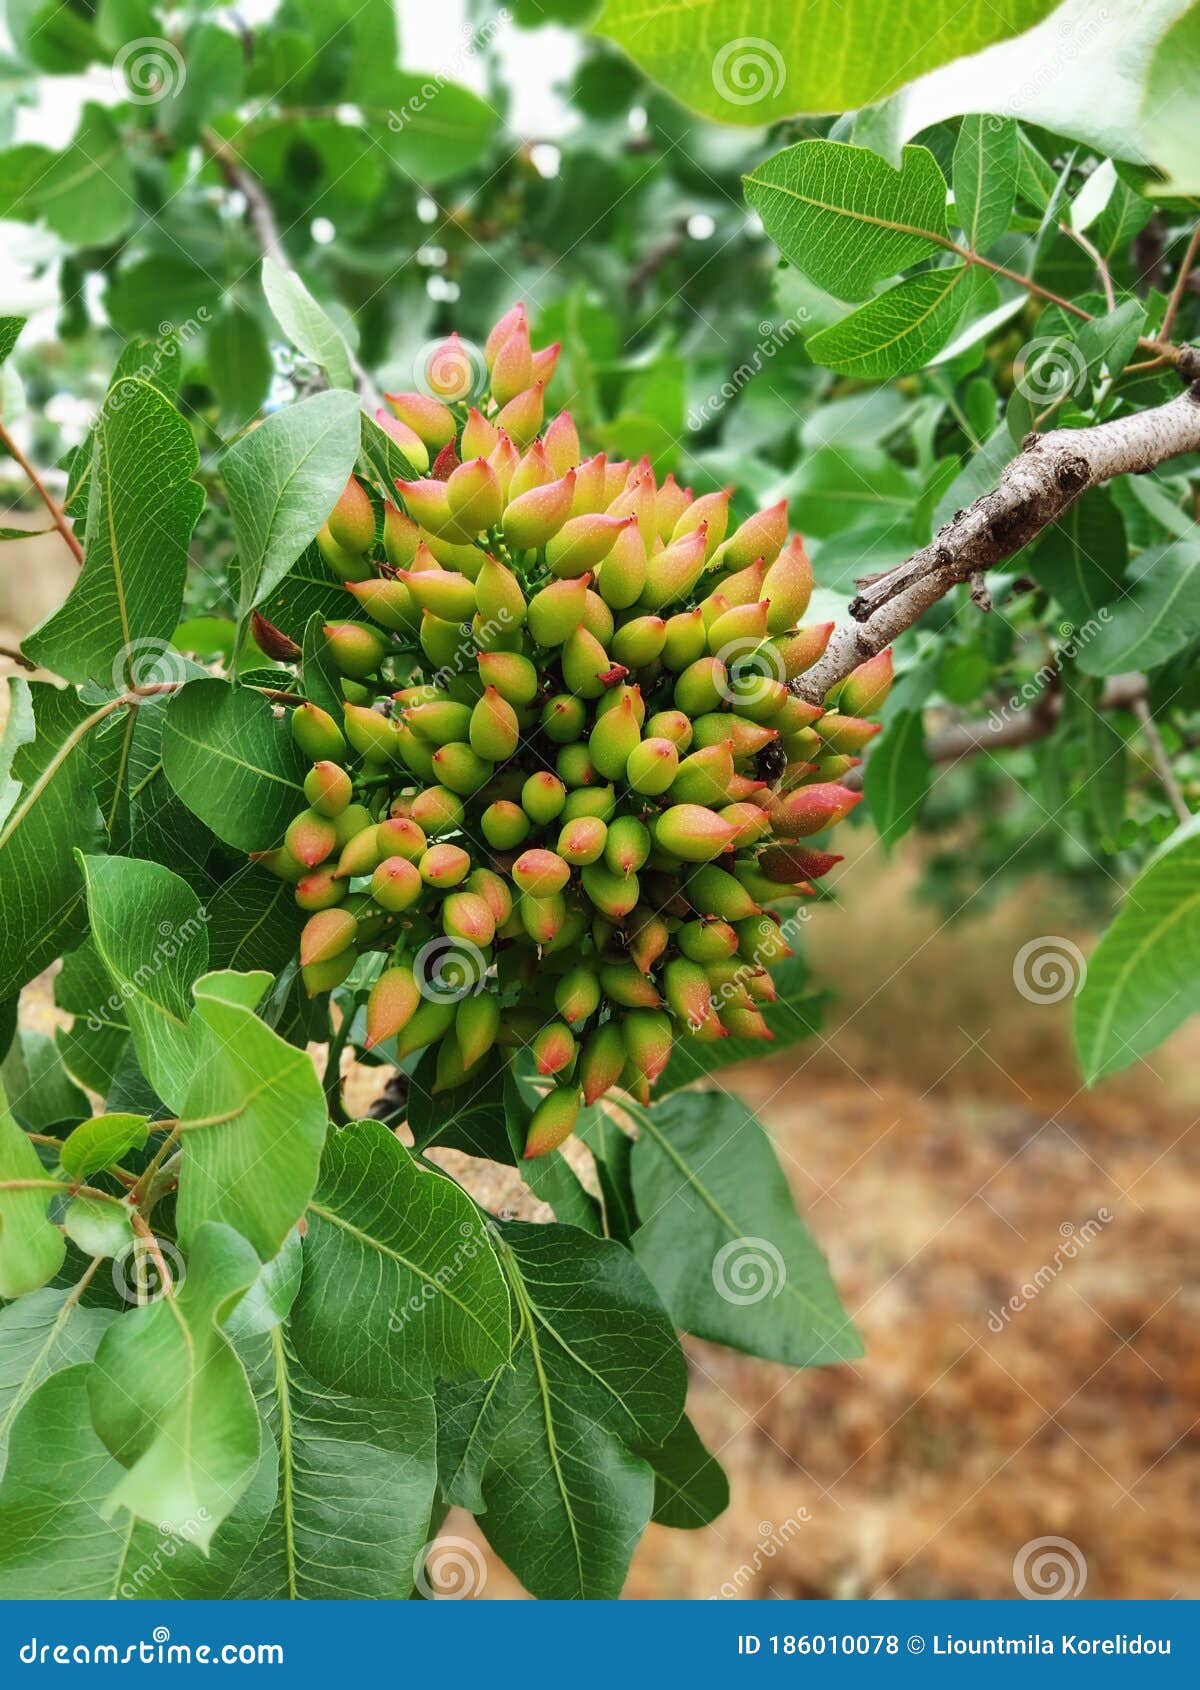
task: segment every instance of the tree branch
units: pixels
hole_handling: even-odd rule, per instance
[[[1027,436],[1019,455],[1002,471],[998,486],[962,511],[913,557],[862,588],[849,607],[852,621],[837,628],[821,660],[791,683],[796,695],[819,704],[829,689],[865,660],[883,650],[954,587],[1022,550],[1086,491],[1123,473],[1144,473],[1175,456],[1200,449],[1200,382],[1188,391],[1158,407],[1090,427]]]
[[[83,548],[74,533],[62,509],[51,495],[31,463],[26,459],[5,427],[0,422],[0,443],[9,453],[27,477],[43,503],[55,528],[66,542],[77,563],[83,563]]]
[[[1165,746],[1146,699],[1142,697],[1134,702],[1132,707],[1140,725],[1142,736],[1150,753],[1160,784],[1178,819],[1182,822],[1190,822],[1192,814],[1177,780]]]
[[[293,267],[283,246],[273,206],[261,184],[229,144],[213,132],[205,130],[202,137],[203,144],[228,186],[243,195],[246,201],[249,226],[263,257],[268,257],[282,269],[291,271]],[[383,405],[382,395],[358,360],[352,348],[347,343],[347,351],[356,389],[364,403],[373,413]]]

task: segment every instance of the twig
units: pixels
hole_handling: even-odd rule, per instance
[[[44,505],[54,526],[66,542],[77,562],[82,564],[84,555],[82,546],[76,537],[62,509],[54,499],[36,471],[20,450],[4,425],[0,422],[0,442],[25,474]]]
[[[1161,331],[1163,339],[1169,339],[1172,333],[1174,324],[1200,245],[1200,223],[1198,223],[1191,236],[1165,309]]]
[[[1091,240],[1081,231],[1074,229],[1068,222],[1059,222],[1059,229],[1070,238],[1091,258],[1099,276],[1109,312],[1116,310],[1115,292],[1110,271],[1106,260]],[[1163,338],[1169,338],[1170,330],[1164,323]]]
[[[1143,473],[1174,457],[1200,449],[1200,385],[1157,407],[1093,426],[1027,436],[1020,453],[1002,472],[997,486],[944,526],[929,544],[860,592],[850,606],[851,621],[837,628],[821,660],[791,683],[798,696],[819,704],[832,686],[865,660],[883,650],[952,588],[1020,551],[1054,521],[1084,492],[1122,473]]]
[[[1164,744],[1156,724],[1153,719],[1147,699],[1143,696],[1134,702],[1132,706],[1161,784],[1174,812],[1181,822],[1190,822],[1192,814],[1177,780]]]
[[[273,207],[265,190],[230,144],[210,130],[203,130],[201,138],[203,146],[213,159],[228,186],[242,194],[246,201],[249,225],[262,255],[269,258],[283,269],[290,271],[292,266],[283,245]],[[346,346],[356,389],[365,405],[373,412],[383,405],[382,395],[359,362],[352,348]]]

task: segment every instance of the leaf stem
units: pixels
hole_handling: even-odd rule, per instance
[[[63,510],[52,496],[35,469],[23,454],[4,425],[0,421],[0,442],[25,474],[44,505],[55,528],[66,542],[77,563],[82,564],[84,555],[82,546],[73,531]]]

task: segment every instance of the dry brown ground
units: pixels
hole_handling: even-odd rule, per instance
[[[866,1358],[856,1366],[797,1374],[690,1341],[690,1413],[731,1474],[732,1506],[710,1529],[685,1535],[652,1527],[635,1559],[626,1594],[634,1598],[711,1596],[732,1583],[743,1596],[1013,1597],[1013,1555],[1032,1538],[1067,1537],[1087,1559],[1089,1597],[1200,1597],[1200,1517],[1197,1196],[1200,1191],[1200,1029],[1184,1029],[1146,1065],[1090,1094],[1080,1091],[1069,1040],[1069,1004],[1031,1005],[1014,990],[1011,960],[1026,938],[1061,931],[1053,899],[1030,890],[983,920],[943,927],[913,903],[907,868],[884,866],[865,838],[841,873],[842,910],[818,910],[806,935],[816,974],[839,993],[822,1039],[722,1076],[758,1108],[864,1338]],[[9,548],[0,644],[60,597],[67,581]],[[1112,1218],[998,1333],[988,1318],[1102,1209]],[[47,1027],[54,1015],[44,981],[25,995],[28,1020]],[[485,1597],[520,1595],[514,1580],[492,1561]],[[453,1515],[445,1530],[475,1536],[474,1523]]]

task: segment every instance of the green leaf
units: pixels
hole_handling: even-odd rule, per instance
[[[353,390],[355,385],[349,349],[341,332],[294,272],[284,269],[268,256],[262,262],[262,284],[270,309],[284,333],[303,355],[324,369],[333,387]]]
[[[63,1225],[67,1237],[85,1256],[119,1258],[133,1248],[134,1237],[129,1210],[121,1205],[86,1196],[78,1196],[68,1204],[63,1216]]]
[[[214,678],[191,682],[173,696],[167,708],[162,740],[162,762],[167,781],[190,810],[227,844],[244,851],[267,849],[279,844],[290,819],[304,806],[303,783],[306,764],[293,740],[288,722],[277,718],[264,697]]]
[[[205,912],[208,928],[210,966],[215,970],[246,971],[256,967],[277,975],[296,955],[299,933],[308,915],[295,903],[294,888],[257,866],[247,865],[239,869],[206,899]]]
[[[864,778],[864,793],[872,818],[885,845],[891,846],[909,830],[915,821],[929,789],[932,769],[925,749],[923,719],[920,710],[900,711],[888,725],[867,760]]]
[[[258,1415],[245,1371],[221,1327],[225,1316],[257,1275],[259,1264],[250,1245],[229,1227],[207,1224],[196,1229],[184,1274],[172,1292],[123,1316],[106,1332],[87,1380],[95,1430],[125,1471],[100,1507],[101,1516],[110,1520],[119,1507],[144,1520],[160,1522],[205,1549],[252,1479],[261,1448]]]
[[[191,429],[169,401],[149,382],[130,379],[107,396],[94,433],[92,484],[84,542],[85,564],[65,604],[44,620],[23,642],[27,653],[35,661],[77,683],[93,680],[116,691],[123,687],[128,673],[143,681],[167,648],[181,612],[189,540],[203,502],[203,489],[191,479],[199,460]]]
[[[0,316],[0,366],[5,363],[14,349],[20,334],[26,323],[27,318],[16,316]]]
[[[785,961],[772,971],[778,995],[774,1003],[761,1006],[765,1020],[774,1037],[772,1053],[813,1036],[820,1024],[821,996],[810,989],[807,966],[799,955]],[[655,1087],[655,1097],[662,1097],[719,1069],[738,1062],[762,1060],[762,1041],[729,1037],[705,1043],[682,1036],[675,1039],[668,1064]],[[785,936],[793,941],[804,914],[784,919]]]
[[[58,0],[7,0],[6,17],[14,48],[27,62],[53,74],[67,74],[84,70],[93,59],[100,56],[99,45],[90,20],[80,12]]]
[[[1053,595],[1081,631],[1122,589],[1128,561],[1128,553],[1123,519],[1108,490],[1099,488],[1090,490],[1068,508],[1064,516],[1045,531],[1032,556],[1032,573]]]
[[[1154,548],[1138,558],[1139,579],[1113,603],[1101,607],[1096,620],[1099,625],[1088,640],[1078,642],[1077,664],[1087,675],[1104,676],[1155,669],[1182,650],[1200,634],[1200,545],[1193,541],[1178,541]]]
[[[110,276],[104,297],[104,308],[112,325],[124,335],[178,335],[185,327],[191,332],[217,304],[221,291],[219,281],[187,257],[156,253],[129,264]]]
[[[794,522],[807,533],[822,539],[867,523],[900,527],[906,552],[916,488],[913,477],[882,450],[871,446],[829,446],[820,448],[804,460],[791,484],[790,513]]]
[[[81,1303],[81,1287],[61,1288],[47,1286],[25,1296],[0,1310],[0,1472],[3,1472],[11,1427],[33,1391],[48,1377],[66,1367],[91,1359],[106,1328],[116,1316],[112,1310],[84,1307]]]
[[[729,1483],[719,1462],[705,1447],[690,1420],[685,1414],[662,1445],[643,1450],[655,1471],[654,1523],[676,1529],[697,1529],[708,1525],[724,1511],[729,1502]]]
[[[321,1385],[299,1362],[286,1330],[278,1327],[247,1351],[260,1359],[254,1371],[264,1423],[279,1451],[279,1502],[231,1595],[234,1599],[399,1600],[410,1595],[419,1554],[429,1537],[436,1485],[436,1433],[433,1399],[429,1393],[379,1402],[352,1398]]]
[[[301,680],[305,697],[338,719],[341,715],[345,699],[341,690],[340,677],[333,659],[322,618],[314,614],[305,626],[302,644],[302,659]]]
[[[0,1296],[13,1299],[40,1288],[60,1270],[65,1254],[65,1239],[48,1218],[47,1209],[53,1193],[47,1189],[4,1190],[4,1182],[45,1181],[48,1177],[35,1148],[12,1116],[3,1086],[0,1086]]]
[[[170,1108],[180,1108],[197,1059],[198,1035],[191,1022],[191,987],[208,966],[208,942],[204,908],[189,885],[162,865],[128,857],[82,856],[93,943],[110,976],[114,993],[130,1028],[144,1075]]]
[[[745,179],[745,196],[786,258],[821,287],[843,299],[860,300],[869,297],[875,284],[950,245],[945,212],[946,182],[931,152],[920,146],[904,147],[900,170],[867,149],[840,142],[814,140],[800,142],[769,158]]]
[[[353,393],[327,390],[277,412],[227,450],[221,461],[238,543],[239,600],[243,614],[271,595],[327,518],[352,471],[358,452],[360,431],[358,399]]]
[[[821,330],[807,341],[806,348],[813,360],[841,373],[869,380],[881,380],[922,367],[946,344],[964,310],[975,283],[975,271],[968,265],[957,265],[921,272],[896,285],[827,329]]]
[[[1076,342],[1086,361],[1088,377],[1094,388],[1105,378],[1111,380],[1120,375],[1136,349],[1147,320],[1146,306],[1135,298],[1125,300],[1115,309],[1079,325],[1076,331]]]
[[[221,419],[226,426],[243,427],[256,417],[269,386],[273,369],[269,345],[256,315],[235,303],[229,307],[209,325],[206,346],[209,379],[218,401]]]
[[[922,73],[1028,28],[1049,12],[1055,0],[1005,0],[998,6],[982,0],[922,0],[888,6],[885,18],[869,0],[844,0],[835,10],[817,0],[761,0],[750,13],[739,0],[698,0],[684,8],[667,0],[607,0],[594,28],[628,52],[645,72],[691,109],[722,122],[759,126],[796,114],[840,112],[871,104]]]
[[[12,1112],[19,1125],[27,1131],[45,1131],[58,1127],[62,1122],[83,1120],[91,1109],[86,1096],[72,1080],[63,1065],[55,1041],[47,1035],[29,1028],[19,1028],[15,1039],[0,1068],[0,1079],[9,1096]]]
[[[1007,231],[1016,197],[1018,172],[1018,129],[1012,119],[970,114],[963,118],[954,150],[952,177],[956,218],[964,233],[968,248],[982,253]]]
[[[196,1064],[180,1116],[185,1122],[177,1215],[180,1238],[185,1242],[209,1221],[223,1221],[250,1240],[264,1260],[276,1253],[303,1212],[316,1184],[327,1119],[322,1087],[308,1053],[288,1044],[254,1015],[253,1008],[270,978],[264,975],[211,973],[194,985]]]
[[[1200,192],[1200,172],[1188,135],[1193,135],[1200,112],[1197,107],[1197,78],[1200,74],[1200,14],[1192,5],[1158,39],[1147,68],[1142,106],[1142,138],[1148,157],[1166,174],[1170,191],[1188,194]]]
[[[83,884],[74,851],[93,851],[101,845],[102,825],[92,788],[87,737],[103,714],[85,705],[75,694],[44,683],[9,682],[14,726],[22,721],[31,702],[37,738],[14,746],[6,733],[5,748],[12,760],[0,759],[0,771],[10,777],[0,785],[0,998],[19,988],[76,942],[87,926]]]
[[[293,1337],[301,1360],[323,1383],[365,1398],[431,1389],[433,1379],[490,1374],[508,1358],[508,1299],[503,1278],[483,1225],[466,1194],[443,1176],[419,1165],[382,1122],[360,1121],[330,1134],[317,1193],[309,1208],[304,1277],[293,1315]]]
[[[164,62],[163,94],[157,112],[159,124],[179,142],[196,141],[205,120],[217,113],[233,110],[241,101],[245,71],[245,48],[236,34],[213,23],[200,22],[189,27],[185,35],[179,70],[171,63],[164,43],[155,44]]]
[[[463,1084],[446,1092],[434,1093],[437,1062],[435,1051],[424,1054],[410,1078],[406,1118],[419,1152],[434,1144],[459,1150],[482,1159],[515,1164],[523,1148],[524,1138],[515,1141],[509,1132],[504,1093],[508,1066],[496,1051],[489,1053]]]
[[[455,1484],[478,1485],[485,1510],[479,1520],[488,1541],[530,1592],[541,1599],[617,1598],[632,1554],[654,1508],[654,1474],[641,1451],[668,1438],[683,1412],[687,1380],[677,1336],[645,1275],[623,1246],[561,1225],[501,1224],[504,1266],[512,1287],[517,1331],[511,1364],[491,1383],[477,1388],[473,1405],[457,1404],[455,1448],[445,1447],[446,1464],[461,1475]]]
[[[794,1207],[788,1186],[763,1127],[736,1097],[722,1092],[679,1093],[634,1116],[642,1130],[631,1162],[635,1199],[643,1223],[634,1240],[635,1252],[677,1324],[698,1336],[798,1368],[854,1359],[863,1352],[856,1331],[840,1305],[824,1259]]]
[[[129,1520],[123,1513],[106,1521],[103,1514],[109,1494],[123,1477],[123,1469],[105,1448],[92,1425],[87,1383],[96,1369],[81,1362],[55,1371],[26,1402],[13,1427],[12,1459],[0,1491],[0,1598],[71,1599],[214,1599],[227,1595],[238,1570],[251,1551],[275,1500],[275,1469],[272,1461],[259,1461],[234,1517],[218,1529],[204,1553],[190,1521],[182,1534]],[[99,1311],[81,1311],[73,1318],[92,1317]]]
[[[117,240],[128,227],[137,209],[129,150],[110,113],[97,103],[84,106],[78,129],[66,149],[58,154],[28,193],[28,204],[59,235],[75,248],[106,245]]]
[[[401,451],[393,437],[373,418],[363,411],[361,419],[361,448],[367,471],[373,475],[381,492],[390,499],[394,493],[396,479],[411,480],[417,478],[417,471]]]
[[[63,1173],[72,1181],[85,1181],[92,1175],[121,1161],[133,1149],[142,1148],[148,1137],[146,1117],[127,1113],[113,1113],[93,1117],[74,1127],[64,1142],[59,1156]]]
[[[1076,1043],[1089,1085],[1148,1054],[1200,1005],[1200,827],[1194,819],[1169,840],[1133,883],[1118,914],[1090,958],[1075,1008]]]
[[[470,169],[483,158],[499,125],[496,109],[456,82],[397,71],[363,108],[363,114],[384,150],[403,175],[422,185],[435,186]]]

